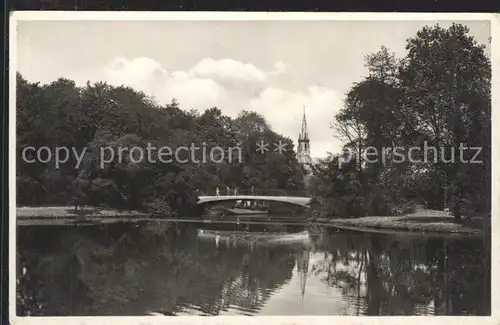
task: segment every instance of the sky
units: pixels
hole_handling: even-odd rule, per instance
[[[340,152],[342,144],[331,127],[336,113],[342,108],[344,96],[351,86],[366,75],[365,56],[385,46],[398,57],[404,56],[406,41],[425,25],[450,26],[452,21],[204,21],[17,21],[17,70],[31,82],[49,83],[62,77],[74,80],[79,86],[88,82],[105,81],[113,85],[127,85],[153,96],[162,104],[170,102],[174,97],[183,109],[197,109],[201,111],[216,106],[225,114],[235,118],[241,110],[253,110],[263,115],[275,131],[291,138],[296,143],[300,129],[304,105],[308,124],[312,157],[323,157],[329,152]],[[490,21],[455,21],[469,26],[471,36],[489,48]]]

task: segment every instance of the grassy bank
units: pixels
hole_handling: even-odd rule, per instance
[[[145,213],[134,211],[122,211],[114,209],[86,206],[75,211],[74,207],[70,206],[54,206],[50,207],[16,207],[16,215],[18,219],[48,218],[76,218],[80,217],[91,218],[118,217],[148,217]]]
[[[149,219],[148,215],[142,212],[134,211],[122,211],[114,209],[87,206],[80,208],[76,211],[73,206],[47,206],[45,207],[16,207],[16,213],[17,225],[21,226],[40,225],[70,225],[83,223],[88,224],[117,223],[123,222],[124,219],[131,222],[137,222],[143,220]]]
[[[453,216],[445,212],[432,210],[422,210],[415,213],[401,216],[375,216],[350,219],[332,219],[323,221],[340,228],[356,229],[361,231],[380,230],[404,231],[417,232],[447,233],[456,234],[465,234],[476,235],[485,233],[488,227],[482,227],[472,226],[473,223],[470,219],[464,218],[463,222],[458,223],[454,221]]]

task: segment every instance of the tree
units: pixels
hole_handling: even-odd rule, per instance
[[[385,46],[379,51],[366,57],[367,76],[353,85],[346,95],[344,106],[336,116],[334,124],[346,150],[351,151],[352,161],[356,161],[355,172],[359,187],[354,193],[373,203],[384,202],[388,210],[399,210],[410,201],[426,204],[430,208],[443,208],[444,190],[452,197],[448,203],[456,202],[463,206],[468,205],[469,214],[490,211],[491,140],[491,126],[490,63],[483,46],[478,44],[468,33],[467,27],[454,23],[450,28],[444,29],[438,25],[423,27],[415,36],[407,41],[407,55],[399,61]],[[368,147],[375,147],[378,161],[370,164],[361,153]],[[469,150],[461,154],[459,148],[461,144],[467,147],[481,147],[481,153],[476,159],[481,163],[469,163],[476,151]],[[348,196],[350,190],[345,189],[339,192],[331,192],[331,185],[324,195]],[[404,160],[396,160],[395,151],[397,147],[404,148]],[[342,185],[342,180],[323,175],[321,180]],[[427,157],[427,161],[423,161],[425,145],[436,148],[436,152],[431,152]],[[330,166],[326,169],[334,176],[338,167]],[[409,156],[409,148],[418,147],[421,151],[415,151]],[[410,163],[410,159],[420,159],[420,163]],[[373,209],[367,204],[368,213],[374,213]],[[391,150],[382,153],[384,147]]]
[[[413,112],[417,123],[415,127],[419,134],[437,148],[458,148],[461,143],[469,146],[482,147],[482,164],[461,163],[458,150],[451,154],[454,162],[450,164],[440,163],[434,166],[446,174],[451,183],[449,187],[455,187],[456,191],[452,195],[458,199],[468,197],[472,199],[477,210],[488,211],[490,203],[482,206],[481,202],[489,202],[490,166],[491,109],[490,88],[491,72],[489,60],[485,54],[485,47],[477,43],[472,37],[467,35],[469,31],[465,25],[453,24],[448,30],[439,26],[425,27],[417,33],[416,37],[408,40],[407,49],[408,53],[401,71],[401,83],[405,99],[403,103],[406,112]],[[481,198],[473,197],[475,193],[481,193]]]
[[[273,131],[263,117],[253,112],[243,111],[236,120],[226,116],[216,107],[208,109],[202,114],[195,110],[185,111],[176,100],[166,105],[158,105],[154,99],[129,87],[114,87],[102,82],[89,83],[79,89],[72,80],[60,79],[48,85],[31,84],[18,73],[17,79],[18,137],[18,155],[28,146],[36,147],[49,146],[52,150],[62,145],[84,154],[80,162],[73,156],[57,170],[53,164],[32,163],[18,159],[18,204],[72,204],[76,207],[84,202],[90,205],[101,205],[123,209],[135,209],[163,215],[188,214],[196,201],[196,193],[214,191],[217,186],[229,186],[249,189],[253,186],[258,189],[273,187],[281,189],[303,189],[302,175],[293,150],[293,143]],[[271,144],[280,140],[288,144],[286,155],[281,155],[273,152],[266,156],[255,152],[255,143],[262,138]],[[180,150],[183,161],[173,159],[167,163],[159,159],[159,149],[168,148],[173,152],[193,145],[199,148],[193,155],[185,150]],[[130,151],[134,147],[141,149],[144,157],[132,156]],[[216,147],[222,148],[223,152],[215,150],[217,157],[210,157],[210,151]],[[239,152],[236,148],[241,148],[243,161],[239,160]]]

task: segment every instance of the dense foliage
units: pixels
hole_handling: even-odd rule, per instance
[[[178,213],[193,204],[197,194],[203,193],[215,195],[215,188],[265,189],[304,190],[303,172],[295,157],[293,141],[274,132],[263,117],[253,112],[244,111],[235,119],[223,115],[219,109],[212,108],[202,112],[182,110],[174,99],[169,105],[160,105],[142,93],[126,87],[113,87],[104,83],[88,84],[84,87],[77,87],[73,81],[62,78],[46,86],[29,82],[17,74],[17,201],[19,205],[37,204],[61,205],[70,204],[103,205],[116,208],[144,210],[165,215]],[[263,140],[269,143],[287,142],[287,152],[278,153],[271,150],[263,154],[256,151],[256,143]],[[180,147],[189,147],[193,145],[199,148],[194,155],[187,151],[179,151],[179,161],[173,155],[159,160],[160,147],[167,147],[173,151]],[[69,148],[69,160],[57,167],[55,161],[55,151],[63,147]],[[38,162],[39,158],[45,160],[47,151],[38,151],[42,154],[37,158],[35,150],[45,146],[51,149],[52,159],[46,163]],[[120,148],[130,148],[135,146],[141,148],[144,154],[142,161],[138,150],[130,158],[130,151],[119,152]],[[215,147],[223,148],[225,152],[215,151],[211,160],[210,149]],[[81,155],[85,149],[80,165],[74,153]],[[151,156],[146,156],[148,146],[157,150],[151,150]],[[60,158],[64,158],[65,151],[60,150]],[[28,151],[22,153],[26,147],[34,147]],[[115,152],[115,159],[111,160],[111,152]],[[202,148],[206,148],[205,160]]]
[[[304,171],[297,162],[293,149],[293,141],[274,132],[263,117],[253,112],[244,111],[235,119],[223,115],[219,109],[213,107],[203,112],[183,110],[174,99],[169,105],[161,105],[142,93],[126,87],[113,87],[101,82],[78,88],[72,80],[60,79],[48,85],[32,83],[17,75],[17,199],[19,204],[65,204],[79,202],[92,205],[104,205],[124,209],[140,209],[163,215],[175,214],[191,204],[199,193],[215,193],[215,188],[263,189],[304,190]],[[344,143],[345,153],[335,154],[313,166],[313,174],[307,181],[309,191],[320,199],[324,215],[351,216],[401,214],[417,205],[438,209],[459,207],[466,214],[489,214],[491,203],[491,66],[485,48],[468,35],[468,27],[454,24],[446,30],[438,25],[425,27],[407,41],[406,56],[397,59],[386,47],[366,57],[367,76],[352,86],[332,126]],[[128,154],[102,166],[101,148],[140,148],[167,146],[172,149],[193,145],[209,150],[215,146],[225,148],[223,162],[201,161],[200,152],[187,162],[152,163],[148,158],[136,163]],[[80,165],[72,151],[68,160],[57,168],[53,158],[47,163],[29,163],[22,159],[22,150],[29,146],[39,147],[66,147],[78,153],[87,148]],[[265,154],[256,153],[256,145],[261,139],[269,143],[287,142],[287,152],[279,154],[271,150]],[[235,154],[230,148],[241,148],[241,160]],[[158,151],[153,151],[152,160],[158,161]]]
[[[399,60],[386,48],[366,57],[367,76],[353,85],[346,95],[344,106],[337,115],[333,126],[344,142],[347,153],[332,156],[316,165],[316,173],[311,185],[323,199],[325,211],[338,215],[382,215],[400,213],[413,203],[441,210],[445,205],[450,208],[457,206],[466,214],[490,213],[491,167],[491,75],[490,60],[483,45],[479,45],[468,33],[467,27],[454,23],[450,28],[444,29],[438,25],[423,27],[416,36],[407,40],[406,55]],[[407,158],[403,161],[391,150],[387,151],[384,160],[383,148],[398,148]],[[461,160],[460,144],[464,147],[482,147],[481,152],[475,157],[477,149],[464,150]],[[425,147],[435,147],[437,151],[430,150]]]

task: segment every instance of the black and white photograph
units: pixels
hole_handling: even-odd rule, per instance
[[[160,13],[78,12],[15,12],[11,17],[10,58],[11,245],[10,308],[16,323],[87,318],[106,320],[102,316],[139,317],[149,320],[201,319],[192,316],[494,316],[494,254],[493,190],[492,64],[494,15],[482,14],[349,14],[279,13]],[[489,319],[473,318],[476,324]]]

